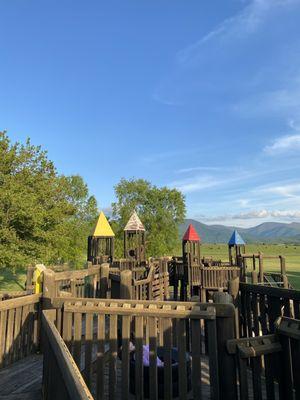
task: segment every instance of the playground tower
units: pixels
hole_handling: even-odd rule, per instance
[[[101,210],[96,225],[91,236],[88,237],[88,252],[87,259],[94,264],[105,262],[113,261],[114,253],[114,239],[115,235],[107,219]]]

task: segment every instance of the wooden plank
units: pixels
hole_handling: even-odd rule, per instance
[[[144,398],[143,371],[144,373],[143,360],[143,339],[144,335],[143,331],[144,325],[144,321],[143,316],[135,316],[135,373],[135,383],[136,399],[140,400]],[[135,308],[141,310],[145,307],[141,304],[137,304]]]
[[[5,365],[12,363],[13,359],[13,335],[14,325],[15,309],[9,309],[8,313],[7,328],[6,336],[5,355]]]
[[[74,341],[73,358],[79,369],[81,369],[81,360],[82,330],[82,313],[78,312],[77,311],[74,315]]]
[[[177,338],[178,346],[178,359],[179,367],[178,365],[179,373],[179,397],[183,400],[187,399],[187,374],[186,351],[186,341],[185,320],[180,318],[177,322],[177,332],[178,340]],[[179,305],[176,310],[181,309]]]
[[[97,340],[98,344],[97,359],[97,384],[96,382],[97,390],[97,400],[102,400],[105,398],[104,395],[104,366],[105,344],[105,314],[101,314],[97,316],[98,320],[97,321]]]
[[[201,331],[200,320],[191,320],[191,344],[192,366],[192,380],[193,400],[202,400],[202,394],[201,387],[202,389],[201,380]]]
[[[4,366],[5,354],[6,334],[7,316],[8,311],[4,310],[0,312],[0,368],[2,368]]]
[[[29,339],[28,336],[28,321],[29,309],[29,305],[27,305],[25,304],[22,308],[22,312],[21,331],[21,346],[20,350],[21,354],[20,356],[21,358],[27,355],[27,343]]]
[[[274,359],[272,354],[270,354],[264,356],[265,376],[266,384],[266,388],[267,400],[275,400],[274,380],[274,377],[272,365],[274,363]]]
[[[71,349],[72,333],[72,313],[65,311],[63,313],[63,328],[62,336],[69,350]]]
[[[217,337],[216,324],[216,320],[212,321],[206,321],[207,333],[206,331],[207,336],[207,340],[209,359],[210,384],[211,398],[213,400],[217,400],[220,398],[219,381],[219,375],[218,373],[219,369],[218,362],[218,352]],[[225,375],[229,371],[223,371]]]
[[[282,352],[280,353],[282,376],[282,385],[283,389],[284,397],[285,400],[292,400],[293,398],[293,388],[292,367],[291,356],[290,343],[289,338],[286,336],[280,335],[280,342],[282,346]]]
[[[149,395],[150,400],[158,400],[158,392],[157,369],[157,319],[154,317],[148,317],[149,335],[149,349],[150,353],[149,362],[150,360],[149,369]],[[152,304],[151,306],[151,310],[155,310],[156,306]]]
[[[258,301],[259,303],[258,295],[254,293],[252,293],[251,304],[253,319],[253,328],[255,336],[259,336],[259,314]]]
[[[242,358],[238,356],[239,373],[240,391],[240,400],[248,400],[248,386],[247,367],[247,360],[246,358]]]
[[[294,318],[299,319],[300,319],[300,301],[294,300],[293,303]]]
[[[123,316],[122,319],[122,398],[126,400],[129,399],[129,372],[130,370],[129,357],[130,331],[131,316]],[[125,303],[123,306],[125,308],[130,308],[130,305]]]
[[[260,321],[262,333],[264,335],[268,334],[267,320],[267,316],[266,301],[265,295],[260,294],[259,297],[259,305],[260,317]]]
[[[85,381],[88,387],[90,388],[91,384],[91,376],[92,358],[93,336],[93,315],[91,314],[86,314],[85,317]]]
[[[46,369],[50,378],[52,378],[48,384],[48,391],[49,393],[50,387],[54,390],[54,396],[48,393],[49,394],[49,398],[55,398],[59,399],[59,394],[65,384],[65,389],[68,394],[68,398],[74,400],[93,400],[93,397],[86,386],[78,368],[74,362],[70,353],[50,317],[53,310],[43,311],[43,328],[46,336],[49,342],[50,351],[48,352],[56,362],[57,368],[53,368],[54,364],[50,364]],[[53,379],[55,371],[59,371],[55,377],[57,379]],[[61,399],[66,398],[62,396]],[[53,320],[55,317],[53,314]],[[45,361],[47,364],[47,359]]]
[[[299,340],[291,339],[290,340],[291,349],[292,363],[292,370],[294,386],[296,397],[297,400],[299,400],[300,398],[300,381],[299,377],[300,365],[300,344]]]
[[[15,312],[15,317],[14,336],[14,343],[13,360],[14,362],[17,361],[20,355],[21,334],[21,320],[22,308],[20,307],[18,307]]]
[[[41,297],[41,294],[33,294],[35,295],[30,295],[13,299],[7,300],[0,302],[0,311],[5,310],[13,309],[27,305],[37,303]]]
[[[29,306],[28,304],[29,311],[27,319],[28,320],[27,325],[27,355],[31,354],[32,350],[33,338],[33,322],[34,322],[33,318],[34,308],[34,304],[30,304]]]
[[[261,375],[261,361],[260,357],[256,357],[251,359],[252,377],[253,388],[254,400],[262,400],[262,394]]]
[[[172,400],[172,320],[169,318],[164,318],[163,323],[163,337],[164,359],[164,400]],[[162,308],[167,309],[171,307],[167,305]]]
[[[110,348],[109,371],[109,398],[110,400],[114,400],[116,397],[116,392],[117,376],[116,372],[117,350],[117,315],[110,315],[110,325],[109,336]]]

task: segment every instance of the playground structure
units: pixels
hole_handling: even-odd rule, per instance
[[[114,241],[115,235],[105,216],[103,212],[101,212],[98,219],[94,230],[91,236],[88,237],[88,249],[87,260],[94,264],[98,264],[100,262],[112,262],[114,253]]]
[[[232,265],[239,265],[240,263],[240,258],[245,252],[245,242],[238,232],[235,229],[228,243],[229,255],[229,264]]]
[[[100,225],[88,242],[93,243],[89,250],[90,258],[85,269],[73,271],[40,266],[28,268],[26,291],[4,296],[0,304],[0,384],[2,368],[6,376],[21,382],[21,375],[17,373],[20,362],[28,362],[28,368],[34,370],[40,366],[42,396],[35,398],[66,400],[151,398],[212,399],[297,399],[300,395],[299,375],[300,343],[300,292],[286,287],[285,258],[278,256],[281,268],[278,278],[270,278],[264,271],[264,255],[260,253],[251,255],[245,253],[245,247],[236,234],[229,244],[229,261],[225,262],[201,256],[201,239],[191,225],[183,237],[182,257],[145,258],[145,230],[140,220],[134,217],[135,225],[127,224],[125,229],[124,259],[115,260],[112,247],[100,244],[114,237],[110,231],[103,231]],[[164,360],[158,363],[157,356]],[[37,355],[40,350],[44,357]]]
[[[132,287],[131,271],[121,271],[119,293],[120,298],[112,298],[113,287],[109,288],[109,264],[105,263],[99,266],[89,265],[84,277],[76,271],[56,272],[44,269],[42,292],[0,302],[1,328],[1,343],[0,354],[1,368],[5,367],[6,375],[22,360],[30,360],[39,348],[43,353],[43,399],[105,399],[142,398],[146,390],[151,398],[173,398],[173,393],[178,393],[180,398],[188,398],[191,393],[194,399],[239,399],[248,399],[253,390],[259,398],[294,399],[295,393],[298,397],[300,328],[300,300],[300,292],[289,289],[240,282],[236,279],[230,281],[230,294],[216,292],[212,302],[186,301],[181,302],[162,300],[158,297],[148,300],[137,300]],[[144,346],[150,346],[149,375],[143,364]],[[178,368],[180,375],[175,373],[172,360],[174,348],[178,353]],[[158,366],[156,360],[157,354],[163,354],[164,367]],[[69,293],[64,286],[69,279],[71,288]],[[41,332],[44,338],[41,349]],[[82,289],[82,278],[86,282]],[[162,385],[160,375],[164,376]]]
[[[121,271],[131,271],[132,287],[132,293],[141,293],[135,295],[135,299],[140,300],[152,299],[150,287],[156,278],[166,286],[166,281],[171,289],[171,296],[175,299],[185,301],[199,295],[200,300],[204,302],[212,298],[214,291],[227,291],[229,282],[237,277],[242,282],[255,283],[281,287],[291,288],[286,275],[285,260],[283,256],[266,256],[261,253],[255,254],[246,254],[246,243],[235,229],[228,243],[229,261],[225,262],[220,260],[215,260],[211,257],[201,257],[201,239],[192,225],[188,227],[182,239],[182,257],[173,257],[157,260],[154,267],[153,259],[146,260],[145,238],[146,234],[145,229],[135,210],[130,217],[124,229],[124,259],[118,259],[114,258],[114,233],[102,211],[101,211],[92,235],[88,239],[88,251],[89,271],[92,271],[91,265],[96,266],[107,262],[109,266],[110,285],[113,289],[113,297],[120,290],[115,288],[120,285]],[[280,264],[280,273],[265,273],[264,268],[264,261],[269,259],[278,259]],[[76,282],[76,287],[84,287],[87,273],[79,270],[76,275],[81,276],[81,282]],[[70,282],[62,283],[63,292],[72,292]],[[160,299],[166,299],[169,290],[165,290],[163,295],[159,294]]]
[[[145,229],[136,212],[134,211],[126,225],[124,229],[124,255],[125,259],[127,259],[131,261],[135,261],[139,265],[145,265],[146,260],[145,245]]]

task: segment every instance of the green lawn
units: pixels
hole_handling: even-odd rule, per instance
[[[256,253],[259,251],[266,255],[282,255],[286,257],[286,267],[289,279],[291,283],[295,288],[300,289],[300,245],[262,245],[255,244],[251,245],[246,245],[246,253]],[[7,269],[2,269],[0,275],[0,291],[4,291],[23,290],[24,288],[26,278],[26,274],[25,270],[12,271]],[[205,256],[213,256],[213,258],[224,261],[228,261],[228,247],[224,244],[201,244],[201,254]],[[273,272],[279,272],[279,263],[274,260],[265,260],[264,264],[266,271]]]
[[[5,291],[20,291],[25,289],[26,275],[26,271],[23,269],[16,270],[14,271],[10,269],[6,268],[7,269],[3,268],[0,271],[0,290],[1,292]]]

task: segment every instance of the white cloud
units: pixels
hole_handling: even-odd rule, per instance
[[[263,187],[262,187],[258,190],[263,193],[269,193],[279,195],[285,197],[296,197],[300,196],[300,183],[295,183],[287,184],[283,185],[279,185]]]
[[[204,216],[200,219],[210,222],[217,222],[239,220],[255,220],[260,219],[269,220],[275,218],[279,220],[288,220],[292,221],[292,220],[296,221],[300,220],[300,210],[272,210],[262,209],[260,210],[252,210],[247,212],[235,214],[228,214],[220,215],[212,217],[206,217]]]
[[[280,7],[285,7],[294,4],[299,4],[299,0],[253,0],[248,4],[242,10],[234,16],[226,19],[221,23],[201,38],[200,40],[177,53],[177,59],[180,64],[186,64],[197,59],[199,56],[201,46],[210,41],[216,39],[221,39],[223,40],[228,39],[232,40],[232,38],[239,39],[246,35],[253,34],[265,20],[271,11]]]
[[[201,191],[205,189],[211,188],[219,185],[220,184],[224,182],[222,181],[216,180],[216,179],[210,176],[203,176],[199,177],[196,177],[173,182],[168,185],[170,187],[174,187],[184,193],[188,193]]]
[[[224,167],[217,167],[203,166],[199,166],[197,167],[183,168],[176,171],[176,173],[183,174],[183,173],[187,173],[199,171],[221,171],[228,170],[228,168]]]
[[[263,218],[280,218],[299,219],[300,217],[300,210],[279,210],[269,211],[265,209],[261,209],[263,210],[253,210],[245,213],[241,213],[234,215],[231,216],[232,219],[244,219]]]
[[[300,134],[296,134],[292,135],[288,135],[280,137],[274,140],[272,144],[267,146],[264,148],[264,152],[268,154],[273,155],[279,154],[287,152],[300,150]]]

